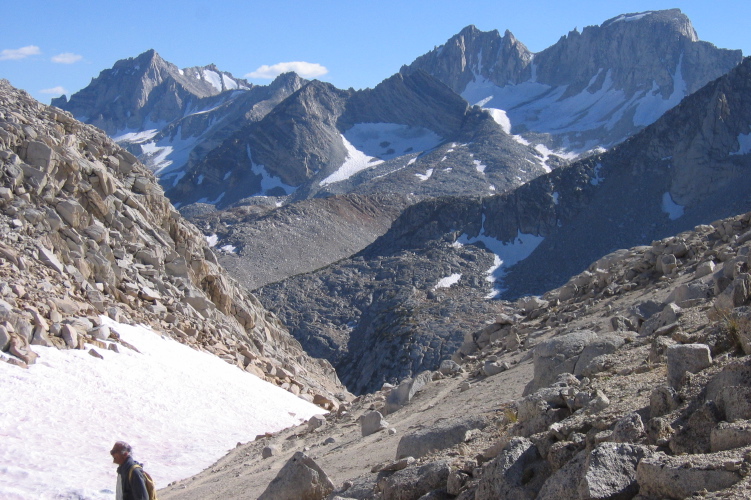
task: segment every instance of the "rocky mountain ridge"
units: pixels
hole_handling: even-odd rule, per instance
[[[82,124],[58,108],[42,105],[4,80],[0,82],[0,157],[2,164],[0,195],[0,270],[2,287],[0,338],[3,360],[22,366],[35,362],[34,344],[70,349],[85,349],[96,357],[98,349],[128,349],[101,324],[100,314],[118,321],[150,325],[156,332],[215,355],[307,399],[333,400],[335,395],[347,396],[329,362],[311,359],[275,316],[263,308],[255,297],[239,286],[219,265],[201,233],[181,217],[164,196],[151,171],[96,128]]]
[[[651,123],[682,99],[728,71],[741,61],[741,52],[717,48],[699,39],[689,19],[677,9],[620,15],[595,26],[569,32],[553,45],[538,53],[532,53],[508,31],[502,37],[497,31],[482,32],[470,25],[441,46],[400,69],[404,73],[422,70],[434,75],[471,103],[502,110],[509,119],[511,131],[534,143],[542,143],[553,149],[561,148],[578,152],[617,144]]]
[[[424,372],[395,386],[389,384],[302,425],[244,443],[201,474],[172,484],[159,492],[166,498],[281,498],[402,500],[424,498],[479,500],[498,498],[576,499],[592,498],[681,499],[698,495],[708,498],[746,498],[751,484],[751,412],[747,403],[751,368],[750,276],[751,212],[694,228],[690,231],[602,257],[563,286],[538,297],[526,297],[514,302],[499,302],[482,329],[465,331],[463,346],[437,370]]]

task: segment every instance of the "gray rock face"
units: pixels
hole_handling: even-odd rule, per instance
[[[551,472],[550,468],[546,461],[542,460],[536,447],[528,440],[524,438],[514,438],[498,456],[483,467],[483,474],[479,482],[475,496],[475,500],[491,500],[501,498],[534,498]]]
[[[585,499],[622,499],[632,498],[640,491],[636,479],[636,473],[639,462],[652,453],[645,447],[626,444],[600,443],[589,455],[586,461],[583,475],[578,487],[580,498]]]
[[[416,500],[431,492],[440,488],[445,488],[450,471],[448,462],[439,461],[429,463],[419,467],[412,467],[397,472],[383,480],[381,490],[383,500]]]
[[[487,106],[506,110],[513,126],[512,131],[523,135],[530,132],[551,134],[552,144],[587,149],[586,142],[591,140],[603,145],[611,145],[623,140],[658,117],[654,114],[646,115],[640,107],[648,104],[654,108],[666,110],[677,104],[683,96],[691,93],[728,71],[741,60],[741,52],[718,49],[706,42],[700,42],[689,20],[678,9],[622,15],[595,26],[569,32],[554,45],[534,55],[508,31],[502,36],[497,31],[481,32],[473,26],[467,27],[444,44],[401,69],[404,74],[419,70],[431,73],[474,104],[485,99]],[[625,112],[621,119],[611,121],[606,109],[596,112],[586,109],[590,101],[586,98],[610,91],[619,93],[624,104],[636,113]],[[556,114],[557,106],[567,106],[567,116],[579,116],[582,122],[567,120],[564,126],[545,119],[545,113]],[[484,91],[489,82],[501,88],[502,92]],[[529,98],[530,88],[538,88],[537,97]],[[577,99],[582,111],[571,109]],[[521,105],[518,95],[526,95]]]
[[[472,430],[480,429],[486,426],[487,422],[482,418],[472,416],[441,422],[429,428],[416,430],[406,434],[400,439],[397,449],[396,460],[410,456],[419,458],[431,452],[447,448],[463,442],[470,438]]]
[[[645,458],[638,463],[636,478],[639,485],[639,493],[647,497],[651,497],[675,499],[684,499],[701,490],[712,492],[726,488],[740,481],[742,477],[737,471],[725,470],[724,463],[741,455],[735,454],[723,453],[677,457],[671,457],[659,452],[651,456]],[[692,463],[691,467],[685,467],[688,461]]]
[[[323,500],[335,488],[323,470],[310,458],[302,452],[297,452],[285,465],[263,493],[259,496],[259,500]]]
[[[688,344],[671,346],[667,350],[668,385],[676,389],[682,385],[682,379],[686,373],[696,373],[710,366],[712,362],[711,354],[708,346],[703,344]]]
[[[574,373],[580,356],[586,347],[597,339],[597,334],[588,330],[582,330],[546,341],[538,345],[534,351],[534,378],[525,389],[525,394],[529,394],[542,387],[546,387],[553,382],[560,373]]]

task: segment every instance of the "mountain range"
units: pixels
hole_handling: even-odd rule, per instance
[[[350,390],[360,393],[437,365],[495,306],[487,297],[511,299],[559,286],[600,256],[734,213],[744,208],[743,179],[734,177],[746,160],[746,120],[740,51],[720,49],[698,38],[688,18],[677,9],[624,15],[568,34],[543,52],[533,54],[510,33],[482,32],[471,26],[372,89],[354,91],[284,74],[267,87],[247,85],[227,76],[237,87],[216,94],[177,99],[183,106],[175,119],[157,130],[153,113],[164,94],[154,93],[154,103],[142,106],[147,120],[135,131],[122,121],[113,135],[154,168],[170,200],[203,229],[223,263],[243,285],[255,290],[266,307],[278,313],[307,351],[330,360]],[[215,67],[178,71],[151,51],[115,66],[140,69],[144,77],[137,89],[153,88],[152,75],[164,75],[167,88],[198,89]],[[82,95],[109,95],[114,68],[103,72]],[[98,100],[81,118],[112,116],[110,101]],[[711,123],[719,105],[735,120]],[[720,81],[729,89],[707,96]],[[75,95],[63,107],[84,101]],[[199,79],[191,86],[178,77]],[[723,186],[739,188],[727,195]],[[720,203],[714,191],[724,192]]]
[[[267,86],[253,85],[211,66],[179,70],[152,50],[105,70],[83,91],[45,106],[0,80],[0,358],[22,369],[37,363],[36,344],[105,359],[99,351],[136,350],[106,324],[145,324],[160,334],[216,356],[330,412],[284,434],[257,436],[201,475],[164,491],[167,497],[244,496],[243,480],[259,495],[258,474],[269,487],[261,498],[299,498],[267,492],[303,481],[288,469],[322,457],[338,467],[339,488],[310,498],[490,498],[682,498],[703,487],[712,492],[745,482],[749,438],[748,371],[749,335],[749,215],[736,215],[751,210],[751,59],[699,40],[689,20],[678,9],[626,14],[568,34],[540,53],[532,54],[510,33],[482,32],[471,26],[371,89],[354,91],[284,73]],[[372,464],[383,453],[361,448],[397,445],[395,462]],[[268,475],[286,453],[312,450],[311,456],[295,454],[272,483]],[[320,468],[304,477],[324,478]]]

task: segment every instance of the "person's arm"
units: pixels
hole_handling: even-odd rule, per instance
[[[143,471],[141,467],[136,466],[132,468],[130,476],[130,487],[133,500],[149,500],[148,494],[143,476]]]

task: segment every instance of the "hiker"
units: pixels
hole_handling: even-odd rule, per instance
[[[149,494],[146,487],[142,468],[139,463],[135,462],[132,456],[132,447],[128,444],[121,441],[117,441],[110,452],[113,458],[113,462],[118,465],[117,471],[118,475],[116,489],[116,500],[149,500]]]

